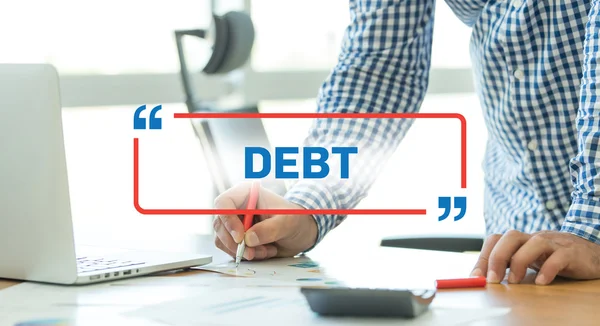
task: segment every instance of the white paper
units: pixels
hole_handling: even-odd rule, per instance
[[[472,265],[471,260],[477,260],[476,256],[456,254],[448,254],[452,258],[445,261],[421,262],[423,254],[416,250],[401,253],[407,259],[393,259],[399,254],[393,250],[398,248],[384,248],[370,253],[346,253],[342,252],[338,255],[329,254],[322,258],[318,255],[271,259],[259,261],[242,261],[237,270],[234,262],[230,259],[194,268],[211,271],[241,278],[255,278],[264,280],[266,285],[271,281],[281,281],[294,283],[298,286],[320,286],[333,287],[337,286],[406,289],[435,289],[435,283],[436,279],[468,277]],[[455,269],[455,265],[469,267]],[[415,261],[419,261],[419,264],[409,263]]]
[[[127,279],[111,282],[80,286],[66,286],[29,282],[25,282],[0,291],[0,307],[25,308],[33,305],[56,306],[130,306],[135,308],[139,306],[156,304],[163,302],[218,290],[234,288],[297,287],[295,283],[278,280],[272,280],[257,278],[235,277],[209,272],[200,272],[182,275],[160,276],[143,277]]]
[[[65,325],[147,325],[141,316],[139,320],[118,318],[119,314],[146,306],[197,295],[211,296],[213,291],[221,291],[225,289],[238,288],[250,289],[267,287],[271,288],[296,287],[294,283],[253,278],[234,277],[208,272],[200,272],[191,274],[134,278],[105,283],[81,286],[66,286],[29,282],[25,282],[0,291],[0,326],[8,325],[12,326],[19,322],[37,320],[66,319]]]
[[[288,326],[313,324],[320,325],[409,325],[413,326],[426,325],[457,325],[499,316],[508,313],[509,309],[502,308],[498,309],[469,309],[434,307],[424,314],[414,319],[388,318],[360,318],[322,317],[312,312],[309,307],[299,289],[276,289],[272,288],[248,291],[241,289],[234,289],[217,292],[210,296],[196,296],[148,307],[125,313],[126,316],[147,318],[151,320],[177,326],[206,325],[284,325]]]
[[[133,326],[164,326],[164,324],[151,321],[145,318],[127,317],[119,314],[119,312],[113,309],[62,307],[29,306],[25,309],[17,309],[14,307],[0,307],[0,325],[5,326],[12,326],[21,323],[29,323],[33,326],[37,322],[41,325],[90,326],[124,325]],[[61,321],[50,324],[49,320],[56,321]],[[46,323],[41,324],[40,321],[46,321]]]
[[[17,308],[35,305],[56,306],[135,306],[149,305],[197,294],[203,291],[210,291],[210,289],[202,289],[189,287],[181,285],[177,286],[163,287],[159,290],[149,287],[136,287],[133,292],[131,287],[119,286],[112,284],[103,284],[80,286],[63,286],[25,282],[0,291],[0,306]]]
[[[120,313],[141,308],[141,307],[209,292],[210,288],[179,285],[161,286],[144,286],[116,285],[118,282],[81,286],[63,286],[29,282],[25,282],[0,291],[0,326],[8,325],[12,326],[18,323],[26,322],[33,323],[38,320],[59,320],[64,321],[59,325],[83,325],[88,326],[123,325],[165,325],[148,321],[142,317],[138,318],[124,317]],[[152,277],[144,279],[150,281]]]
[[[241,278],[251,278],[263,280],[264,286],[269,285],[269,282],[286,282],[300,286],[344,286],[343,282],[328,274],[326,269],[321,266],[318,262],[306,257],[298,257],[294,258],[287,258],[273,259],[261,261],[244,261],[236,268],[234,261],[229,261],[197,267],[197,269],[211,271]]]
[[[171,287],[175,286],[216,289],[245,287],[247,288],[260,287],[297,287],[296,282],[289,282],[278,279],[271,279],[244,277],[237,277],[229,275],[204,271],[196,274],[180,275],[169,277],[134,278],[120,281],[111,286],[134,287]]]

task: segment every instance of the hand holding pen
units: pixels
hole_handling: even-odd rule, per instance
[[[233,215],[220,215],[215,218],[213,225],[215,232],[215,245],[233,258],[237,258],[237,250],[244,241],[243,258],[247,260],[259,260],[277,257],[291,257],[310,248],[315,244],[317,237],[317,224],[311,215],[267,215],[254,216],[246,223],[255,223],[245,228],[243,221],[245,216]],[[221,194],[215,201],[215,209],[232,210],[246,209],[251,206],[250,194],[253,187],[252,183],[246,182],[235,186]],[[255,209],[291,209],[296,210],[304,208],[267,189],[262,185],[256,185],[258,195],[256,199]]]

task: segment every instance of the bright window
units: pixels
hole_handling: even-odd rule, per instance
[[[207,28],[211,17],[209,1],[179,0],[164,2],[106,0],[95,4],[74,0],[26,0],[11,2],[7,9],[0,12],[0,38],[3,50],[0,54],[0,62],[47,62],[56,65],[62,73],[101,74],[175,72],[179,69],[174,45],[173,30],[187,28]],[[345,28],[349,21],[348,0],[307,0],[297,1],[260,0],[252,2],[252,15],[257,34],[252,63],[253,68],[258,71],[281,70],[329,70],[335,64]],[[468,46],[470,30],[460,22],[443,1],[438,1],[432,62],[435,67],[470,67]],[[203,62],[210,50],[204,42],[192,42],[189,46],[192,60]]]
[[[2,43],[0,62],[46,62],[54,64],[61,73],[93,74],[148,73],[179,71],[173,34],[174,29],[207,27],[211,17],[208,1],[186,0],[160,1],[126,0],[128,1],[110,0],[95,2],[72,0],[27,0],[11,2],[3,5],[4,9],[0,13],[0,39]]]

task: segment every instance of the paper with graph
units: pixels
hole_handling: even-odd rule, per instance
[[[261,279],[266,287],[270,281],[275,282],[289,282],[295,285],[306,286],[343,286],[341,282],[331,275],[317,262],[307,257],[301,256],[302,257],[273,259],[262,261],[242,261],[236,269],[234,261],[229,261],[198,267],[198,269],[216,272],[232,276]]]

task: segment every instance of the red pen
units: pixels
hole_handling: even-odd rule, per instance
[[[260,187],[260,181],[253,181],[251,187],[246,209],[248,210],[252,210],[256,209]],[[238,246],[236,254],[236,268],[239,266],[245,250],[245,240],[244,238]],[[251,213],[246,213],[243,218],[244,232],[246,232],[252,225],[255,216]]]
[[[439,289],[468,288],[481,287],[485,287],[487,283],[486,277],[481,276],[479,277],[474,277],[455,279],[442,279],[436,281],[436,288]]]

